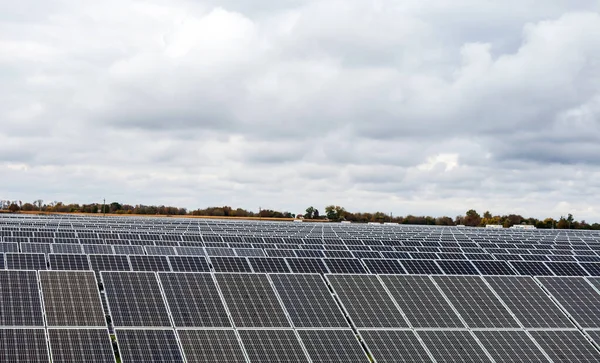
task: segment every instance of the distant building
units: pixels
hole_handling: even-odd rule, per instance
[[[486,228],[497,229],[502,229],[503,227],[502,225],[498,224],[488,224],[487,223]]]
[[[530,230],[535,229],[537,228],[533,225],[514,225],[509,228],[513,229],[517,229]]]

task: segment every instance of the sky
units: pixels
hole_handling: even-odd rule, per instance
[[[272,0],[240,1],[20,0],[0,2],[0,199],[58,201],[84,203],[118,201],[130,204],[162,204],[190,208],[226,205],[254,210],[271,209],[299,213],[311,205],[321,210],[332,203],[353,211],[454,217],[472,208],[497,214],[517,213],[540,218],[573,214],[577,220],[600,221],[600,2],[596,0],[389,0]]]

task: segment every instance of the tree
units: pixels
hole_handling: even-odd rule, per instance
[[[463,220],[464,225],[469,226],[479,226],[481,222],[481,218],[479,214],[473,209],[471,209],[466,212],[466,216]]]
[[[312,206],[311,206],[306,209],[306,213],[304,217],[307,219],[312,219],[314,218],[315,208]]]
[[[16,203],[11,203],[8,209],[9,209],[10,212],[15,213],[20,209],[19,205]]]
[[[24,211],[31,211],[35,210],[35,206],[33,204],[29,203],[25,203],[21,206],[21,210]]]
[[[493,218],[492,214],[488,211],[486,211],[483,216],[483,218],[487,219],[491,219]]]

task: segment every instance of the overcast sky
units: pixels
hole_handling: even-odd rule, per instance
[[[540,217],[574,214],[576,218],[600,222],[600,2],[596,0],[390,0],[315,0],[136,1],[24,0],[0,2],[0,199],[81,202],[119,201],[134,204],[164,204],[193,208],[220,205],[287,210],[297,214],[311,204],[320,209],[329,204],[343,205],[348,210],[456,216],[471,208]]]

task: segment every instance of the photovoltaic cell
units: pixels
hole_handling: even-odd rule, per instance
[[[149,330],[136,330],[116,329],[116,335],[120,353],[123,363],[175,363],[184,362],[174,331],[170,329],[168,330],[157,329]]]
[[[65,244],[57,243],[51,245],[52,247],[52,253],[61,254],[81,254],[83,253],[82,246],[79,244]]]
[[[96,271],[96,276],[100,278],[99,271],[130,271],[131,269],[127,256],[123,255],[88,255],[92,270]]]
[[[422,274],[426,275],[443,274],[442,270],[439,267],[433,260],[400,260],[400,264],[401,263],[408,274]]]
[[[286,263],[284,258],[257,257],[249,257],[248,260],[253,269],[254,272],[267,273],[281,273],[290,272],[290,270]]]
[[[319,274],[329,273],[327,268],[321,259],[305,258],[286,258],[286,260],[291,269],[295,273],[321,273]]]
[[[406,273],[403,268],[401,264],[396,260],[384,259],[362,259],[363,262],[367,267],[370,272],[376,274],[404,274]]]
[[[413,331],[389,330],[361,330],[360,334],[372,355],[375,360],[379,363],[412,363],[433,362],[424,348]]]
[[[44,254],[20,253],[6,253],[6,268],[9,270],[47,270],[47,265],[46,258]]]
[[[296,336],[292,330],[240,330],[239,334],[243,343],[251,363],[299,363],[308,361]]]
[[[553,276],[552,272],[543,262],[529,261],[511,261],[510,263],[515,270],[521,275],[538,276]]]
[[[156,256],[154,255],[150,256],[134,255],[129,256],[131,266],[133,271],[170,271],[170,267],[166,256]]]
[[[348,327],[348,323],[345,318],[342,312],[339,308],[321,276],[317,274],[275,274],[270,277],[295,327]]]
[[[369,363],[370,361],[367,357],[363,349],[352,330],[301,330],[297,332],[307,351],[309,356],[314,362],[333,363],[345,362],[362,363]]]
[[[262,274],[231,274],[217,273],[215,276],[234,322],[237,327],[289,327],[290,325],[272,287],[269,282],[266,275]]]
[[[91,270],[88,262],[87,256],[82,254],[49,254],[49,261],[51,270]]]
[[[537,277],[544,287],[562,306],[575,320],[578,324],[584,328],[591,328],[600,327],[600,309],[597,308],[600,306],[600,294],[587,282],[585,278],[575,277]],[[589,279],[594,282],[594,277]]]
[[[440,260],[436,262],[440,267],[446,274],[457,275],[479,275],[479,273],[473,265],[469,261],[461,260]]]
[[[530,333],[534,339],[550,357],[555,362],[560,362],[579,363],[577,362],[594,363],[600,361],[600,354],[596,348],[578,331],[531,331]]]
[[[47,254],[51,253],[51,244],[47,243],[21,243],[21,252],[26,253],[42,253]]]
[[[354,323],[356,327],[363,328],[371,327],[376,328],[380,327],[384,328],[395,327],[401,328],[408,327],[406,322],[379,280],[373,275],[327,275],[327,278]]]
[[[0,326],[43,326],[42,308],[38,286],[37,275],[35,271],[0,271]]]
[[[568,318],[542,289],[531,277],[525,276],[520,277],[510,276],[488,276],[484,278],[500,298],[508,307],[522,324],[526,328],[574,328],[574,326]]]
[[[433,282],[428,276],[381,276],[382,280],[414,328],[464,328],[464,325]]]
[[[475,331],[474,333],[488,352],[496,362],[548,362],[548,360],[527,334],[525,331]]]
[[[232,326],[211,274],[207,273],[164,273],[159,273],[159,277],[176,327],[230,327]]]
[[[205,257],[201,256],[170,256],[168,257],[171,267],[171,269],[176,272],[206,272],[210,271],[208,263]]]
[[[188,363],[202,362],[211,363],[220,363],[224,362],[231,363],[245,363],[246,361],[240,344],[233,330],[179,330],[177,333],[183,349],[184,354]]]
[[[158,282],[154,273],[150,272],[102,272],[101,274],[114,327],[132,326],[139,327],[162,327],[171,326],[166,306],[160,293]]]
[[[45,333],[44,329],[10,329],[0,328],[0,362],[7,363],[49,363],[49,357],[48,353]]]
[[[142,246],[124,245],[114,245],[112,246],[115,252],[115,254],[132,255],[144,255],[144,250]]]
[[[490,260],[475,260],[471,261],[475,267],[479,270],[482,275],[516,275],[517,273],[512,269],[508,263],[504,261]]]
[[[552,271],[556,276],[587,276],[587,272],[580,266],[576,263],[566,262],[546,262],[546,264]]]
[[[41,271],[40,276],[41,286],[44,299],[44,303],[47,325],[52,326],[70,327],[83,326],[90,327],[95,326],[106,326],[106,322],[95,277],[93,271]]]
[[[366,274],[367,272],[358,259],[344,258],[328,258],[323,260],[331,273],[350,274]]]
[[[108,332],[105,327],[104,329],[48,329],[50,344],[50,349],[53,363],[115,363],[115,358],[112,347],[112,343]]]
[[[478,344],[468,331],[419,331],[418,334],[424,342],[425,345],[433,355],[436,361],[441,362],[491,362],[482,348]]]
[[[239,257],[225,257],[211,256],[210,261],[213,267],[216,272],[252,272],[251,268],[246,259]]]
[[[517,328],[520,326],[479,276],[435,276],[434,279],[443,292],[470,328]]]

